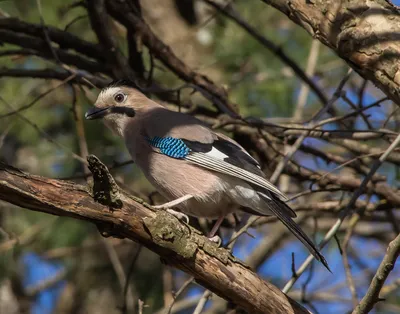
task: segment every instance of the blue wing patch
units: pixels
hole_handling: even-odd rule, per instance
[[[161,153],[173,158],[184,158],[188,155],[191,150],[185,143],[182,139],[179,139],[171,137],[164,137],[166,138],[156,136],[151,139],[149,138],[147,139],[150,145],[154,147],[159,148]]]

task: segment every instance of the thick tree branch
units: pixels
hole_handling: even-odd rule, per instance
[[[40,56],[47,59],[54,60],[53,54],[52,54],[46,41],[41,39],[20,33],[2,29],[0,29],[0,41],[5,42],[25,48],[30,49],[37,51]],[[66,64],[72,65],[92,73],[97,73],[101,72],[105,73],[109,73],[111,69],[107,69],[104,65],[81,56],[77,54],[73,54],[65,51],[65,50],[53,47],[53,49],[60,61]]]
[[[347,1],[314,1],[294,0],[290,1],[282,0],[261,0],[274,7],[286,15],[293,21],[301,26],[314,37],[332,49],[364,78],[373,82],[391,99],[400,107],[400,71],[399,66],[400,62],[400,46],[398,42],[400,30],[400,12],[387,1],[371,1],[367,0]]]
[[[127,31],[126,38],[128,45],[128,50],[129,56],[128,60],[131,67],[137,75],[141,78],[143,78],[145,73],[145,67],[143,61],[142,52],[142,48],[140,42],[140,36],[137,36],[136,33],[131,30]],[[129,4],[133,11],[138,12],[136,13],[140,18],[142,15],[140,1],[138,0],[129,0]],[[150,81],[152,78],[152,73],[150,73]],[[147,82],[148,87],[151,82]],[[153,70],[150,67],[150,72]],[[150,61],[152,63],[152,56]]]
[[[46,28],[49,35],[50,39],[59,45],[60,49],[72,49],[80,53],[89,57],[100,61],[105,59],[103,52],[100,46],[94,44],[86,41],[70,33],[51,26],[46,25]],[[0,18],[0,29],[2,29],[24,34],[40,38],[44,41],[46,38],[41,25],[29,23],[20,20],[16,18]]]
[[[104,49],[104,53],[112,69],[113,75],[114,77],[119,79],[128,78],[134,79],[133,72],[129,66],[128,61],[119,49],[112,30],[113,30],[112,22],[106,11],[105,4],[105,0],[88,0],[87,2],[88,8],[87,8],[92,28],[95,32],[100,44]]]
[[[285,295],[276,287],[260,278],[246,266],[236,259],[226,250],[218,247],[197,231],[189,226],[180,222],[173,216],[163,211],[155,212],[140,200],[134,198],[126,194],[114,185],[108,172],[104,172],[103,165],[96,159],[91,157],[90,163],[95,177],[103,179],[95,179],[95,184],[92,192],[86,187],[69,182],[30,175],[4,164],[0,164],[0,199],[13,204],[32,210],[62,216],[67,216],[92,222],[101,227],[103,235],[110,235],[128,238],[144,245],[151,250],[159,254],[163,261],[182,270],[194,277],[196,281],[211,291],[243,308],[250,313],[309,313],[303,307]]]
[[[62,81],[68,78],[71,74],[63,70],[63,72],[51,69],[42,69],[34,70],[18,69],[0,68],[0,78],[4,77],[27,78],[49,79],[53,79]],[[75,77],[70,82],[82,85],[92,86],[87,81],[100,88],[104,87],[110,81],[100,77],[96,77],[89,74],[77,73]]]

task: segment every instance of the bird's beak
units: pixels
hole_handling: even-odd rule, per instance
[[[93,107],[92,107],[85,113],[85,117],[87,120],[100,119],[107,115],[109,113],[110,109],[110,107],[101,108]]]

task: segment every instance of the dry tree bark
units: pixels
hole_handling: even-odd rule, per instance
[[[282,0],[261,0],[282,12],[297,24],[301,26],[314,37],[333,50],[364,78],[370,80],[384,92],[392,100],[400,106],[400,44],[399,40],[400,28],[400,10],[388,1],[353,0],[347,1],[314,1],[294,0],[290,1]]]
[[[142,244],[159,255],[165,263],[178,268],[194,277],[198,283],[227,300],[232,302],[249,313],[293,313],[309,313],[305,308],[281,292],[277,287],[263,280],[247,266],[231,255],[226,249],[217,247],[198,231],[183,223],[164,211],[156,211],[139,199],[133,198],[119,189],[106,168],[97,158],[91,155],[88,159],[90,168],[94,177],[94,187],[90,188],[69,182],[30,175],[10,166],[0,163],[0,199],[7,202],[32,210],[60,216],[66,216],[89,221],[96,224],[104,236],[125,237]]]
[[[188,86],[200,93],[216,107],[217,113],[198,107],[195,112],[211,125],[226,124],[222,128],[240,138],[240,142],[259,157],[264,165],[275,165],[275,160],[284,139],[293,140],[304,133],[300,126],[270,127],[247,123],[239,119],[216,116],[220,113],[227,112],[233,117],[237,117],[236,105],[229,99],[225,89],[188,65],[155,33],[142,17],[137,0],[89,0],[88,7],[97,9],[88,13],[99,43],[92,43],[61,29],[49,26],[45,27],[49,40],[45,35],[43,25],[29,23],[13,18],[0,18],[0,38],[2,42],[17,45],[20,49],[5,50],[1,55],[34,55],[80,69],[75,73],[57,71],[50,68],[39,70],[12,68],[0,69],[0,76],[29,77],[63,80],[68,79],[73,83],[103,86],[110,80],[106,78],[132,75],[135,79],[149,81],[144,83],[160,95],[179,105],[179,101],[171,97],[170,92],[152,80],[153,65],[146,73],[135,39],[146,47],[153,58],[158,60]],[[282,293],[279,289],[263,280],[223,249],[217,248],[198,232],[168,214],[154,211],[141,201],[133,198],[118,189],[106,172],[99,172],[111,181],[95,193],[95,198],[105,204],[94,201],[90,189],[69,182],[28,175],[16,169],[0,164],[0,199],[32,210],[81,219],[96,223],[104,235],[124,237],[137,241],[160,255],[165,262],[179,268],[195,277],[198,282],[215,293],[245,309],[250,313],[308,313],[305,309]],[[398,54],[400,47],[396,40],[400,29],[398,9],[387,1],[350,0],[346,1],[262,0],[278,9],[304,28],[313,36],[335,51],[366,79],[371,80],[393,100],[399,104]],[[361,177],[370,171],[364,164],[351,163],[346,166],[357,175],[348,176],[322,171],[313,171],[292,162],[287,165],[286,173],[302,182],[312,182],[322,189],[337,188],[342,191],[355,192],[361,184]],[[379,154],[379,149],[363,145],[361,141],[384,137],[389,143],[394,135],[371,129],[370,133],[341,130],[342,134],[314,130],[307,135],[323,139],[357,156]],[[386,177],[375,175],[367,186],[366,193],[377,195],[381,201],[375,206],[359,201],[355,207],[363,211],[369,206],[379,215],[383,210],[396,208],[400,203],[399,190],[388,184]],[[105,26],[111,17],[127,29],[126,39],[129,44],[129,56],[124,56],[115,49],[114,34]],[[305,204],[302,209],[316,212],[315,217],[322,217],[328,208],[332,213],[347,206],[345,202],[328,201],[321,203]],[[303,144],[299,150],[339,165],[346,163],[345,154],[338,155]],[[266,41],[247,24],[234,16],[238,23],[265,45]],[[400,163],[398,153],[394,153],[386,160],[396,166]],[[362,112],[356,110],[348,115],[356,116]],[[53,48],[58,60],[49,49],[49,43]],[[301,67],[296,73],[301,77]],[[108,50],[115,53],[102,53]]]

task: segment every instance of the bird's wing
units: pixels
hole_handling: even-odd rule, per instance
[[[228,156],[223,159],[219,159],[214,157],[215,152],[211,151],[210,150],[210,154],[204,153],[190,152],[185,158],[185,159],[210,170],[222,173],[236,177],[245,181],[251,184],[258,186],[267,190],[277,195],[284,200],[288,198],[277,188],[271,183],[264,178],[259,175],[237,166],[236,165],[225,160],[232,157]]]
[[[214,141],[204,142],[189,140],[182,137],[178,138],[170,136],[164,137],[155,136],[147,139],[150,144],[164,154],[170,157],[184,159],[207,169],[239,178],[251,184],[264,189],[274,194],[284,200],[288,198],[271,183],[265,179],[257,161],[252,157],[241,147],[233,141],[228,141],[215,133]]]

